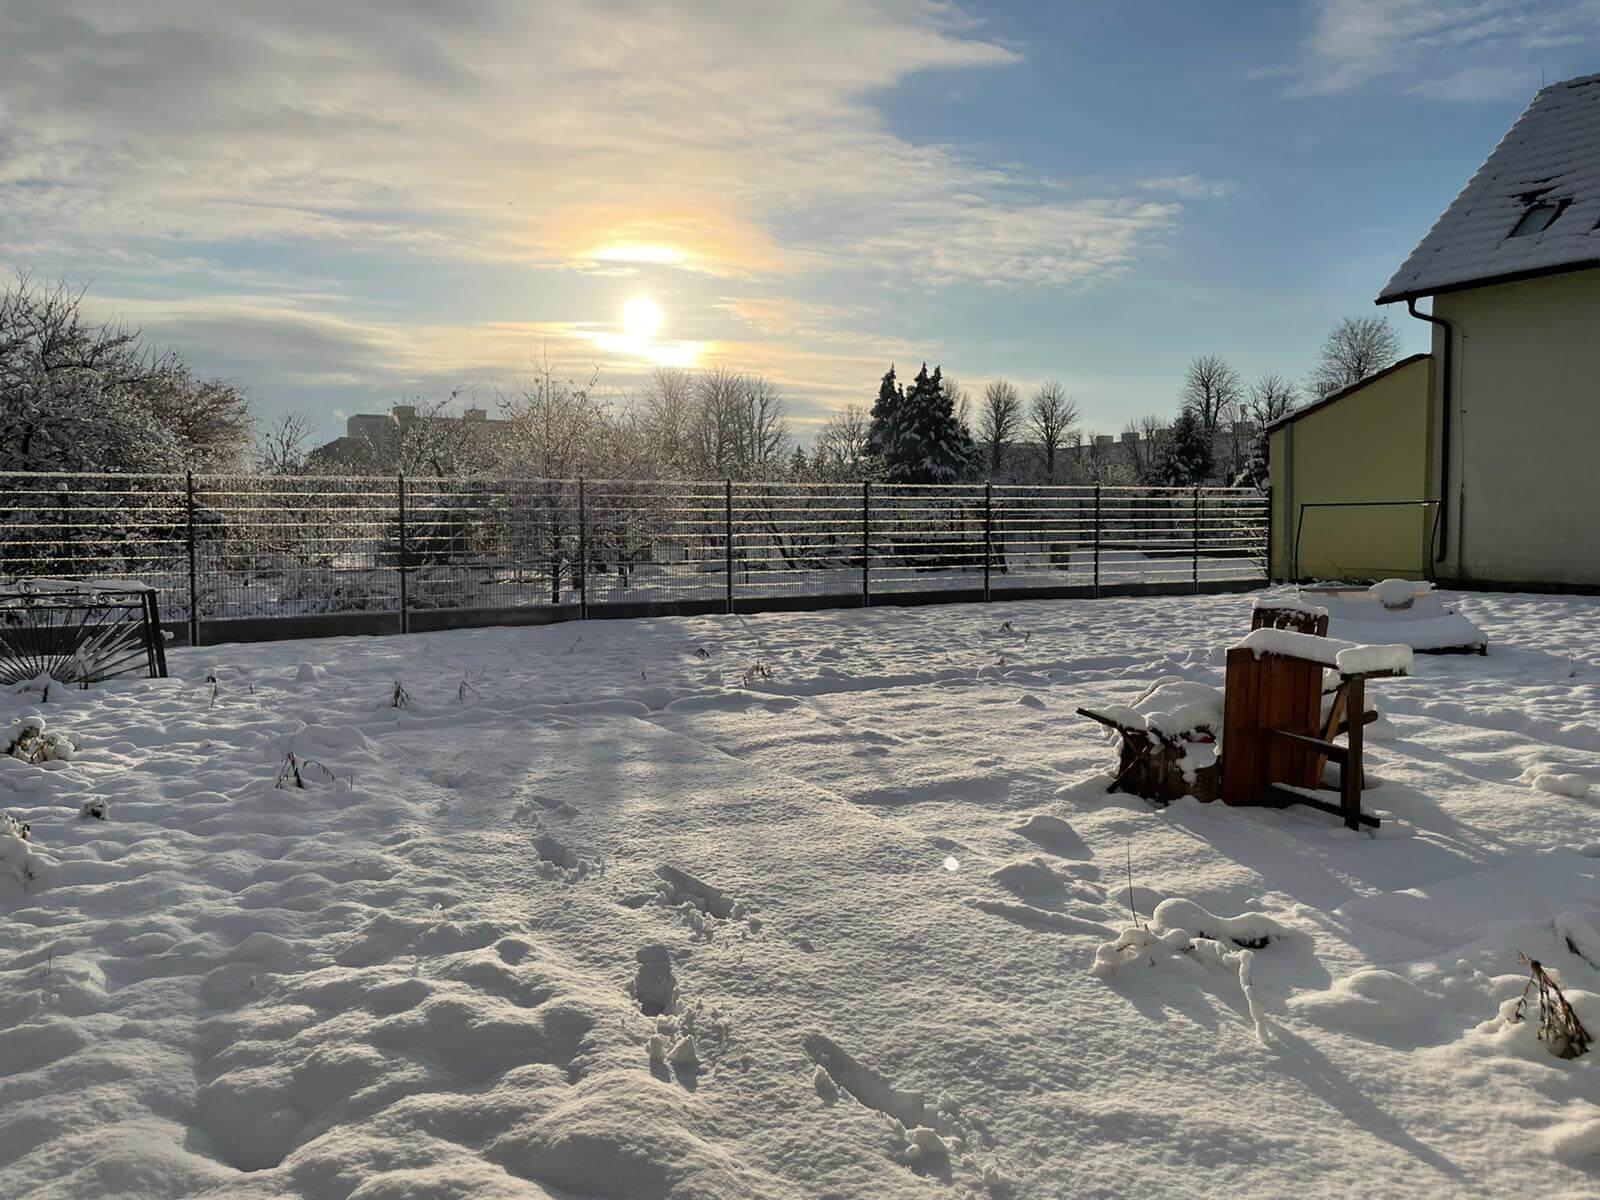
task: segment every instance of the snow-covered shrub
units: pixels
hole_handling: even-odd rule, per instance
[[[35,852],[31,842],[31,830],[29,824],[18,820],[9,814],[0,814],[0,879],[10,878],[23,885],[31,884],[43,875],[46,864]]]
[[[64,733],[47,731],[43,717],[31,714],[15,719],[6,736],[0,752],[31,764],[70,760],[76,747]]]

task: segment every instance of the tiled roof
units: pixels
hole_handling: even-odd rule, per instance
[[[1599,74],[1553,84],[1543,89],[1384,288],[1377,301],[1383,303],[1495,281],[1600,265],[1600,78]],[[1525,216],[1529,216],[1525,232],[1512,236]],[[1553,210],[1560,210],[1546,228],[1539,229]]]

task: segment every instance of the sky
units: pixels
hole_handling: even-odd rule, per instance
[[[86,284],[94,312],[138,326],[204,371],[238,380],[264,416],[303,410],[331,437],[349,413],[460,394],[487,406],[541,358],[625,396],[657,364],[723,364],[768,375],[782,390],[801,438],[844,403],[870,404],[885,369],[937,362],[973,391],[992,378],[1064,381],[1089,431],[1114,432],[1144,413],[1171,414],[1188,360],[1219,353],[1250,379],[1272,370],[1301,379],[1335,320],[1361,314],[1541,85],[1600,70],[1600,0],[1308,0],[1304,3],[872,0],[491,3],[420,0],[139,0],[0,0],[0,269]],[[1426,348],[1426,329],[1392,308],[1407,352]]]

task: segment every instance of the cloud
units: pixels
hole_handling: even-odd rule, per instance
[[[1238,185],[1226,180],[1209,180],[1193,174],[1182,175],[1155,177],[1143,180],[1140,185],[1144,190],[1170,195],[1185,200],[1203,200],[1220,199],[1235,194]]]
[[[1306,60],[1289,92],[1293,95],[1322,95],[1349,91],[1377,82],[1411,94],[1445,100],[1480,100],[1531,94],[1538,85],[1541,67],[1557,68],[1550,80],[1584,69],[1581,56],[1591,51],[1600,16],[1600,0],[1318,0],[1312,34],[1306,46]]]
[[[196,242],[244,238],[304,238],[372,248],[547,263],[587,262],[615,243],[674,247],[700,268],[733,274],[798,266],[833,243],[783,245],[772,227],[824,207],[857,217],[906,207],[908,194],[959,217],[953,194],[982,182],[983,172],[949,152],[910,145],[887,131],[869,100],[917,70],[995,67],[1015,60],[1015,52],[982,39],[954,7],[920,0],[857,5],[838,0],[779,6],[545,3],[450,5],[343,0],[338,4],[215,5],[206,0],[134,4],[64,0],[11,13],[1,86],[9,151],[0,170],[5,240],[19,249],[60,247],[83,235],[108,248],[128,238]]]
[[[58,0],[9,7],[0,60],[0,265],[97,280],[95,294],[144,312],[152,331],[233,369],[243,380],[393,391],[437,371],[461,376],[506,359],[505,340],[554,335],[593,345],[614,303],[606,281],[622,273],[673,291],[681,338],[781,368],[807,396],[829,395],[831,366],[809,378],[781,339],[801,337],[829,363],[871,358],[895,340],[882,332],[884,298],[913,283],[1083,287],[1119,275],[1160,244],[1190,195],[1174,187],[1161,197],[1091,194],[955,147],[914,143],[890,129],[877,103],[913,73],[1000,71],[1020,57],[947,0],[801,0],[781,5],[729,5],[718,0],[437,4],[431,0],[301,0],[243,5],[197,0]],[[787,334],[740,320],[739,304],[775,296],[802,318]],[[528,307],[557,310],[558,320],[522,321]]]

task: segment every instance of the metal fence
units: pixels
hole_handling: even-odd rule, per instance
[[[398,629],[658,612],[705,612],[927,600],[1219,589],[1265,582],[1270,505],[1252,489],[1081,486],[921,485],[374,477],[161,475],[0,474],[0,575],[73,579],[137,578],[160,589],[162,610],[195,641],[294,634],[334,626],[311,618],[367,617],[364,627]]]

